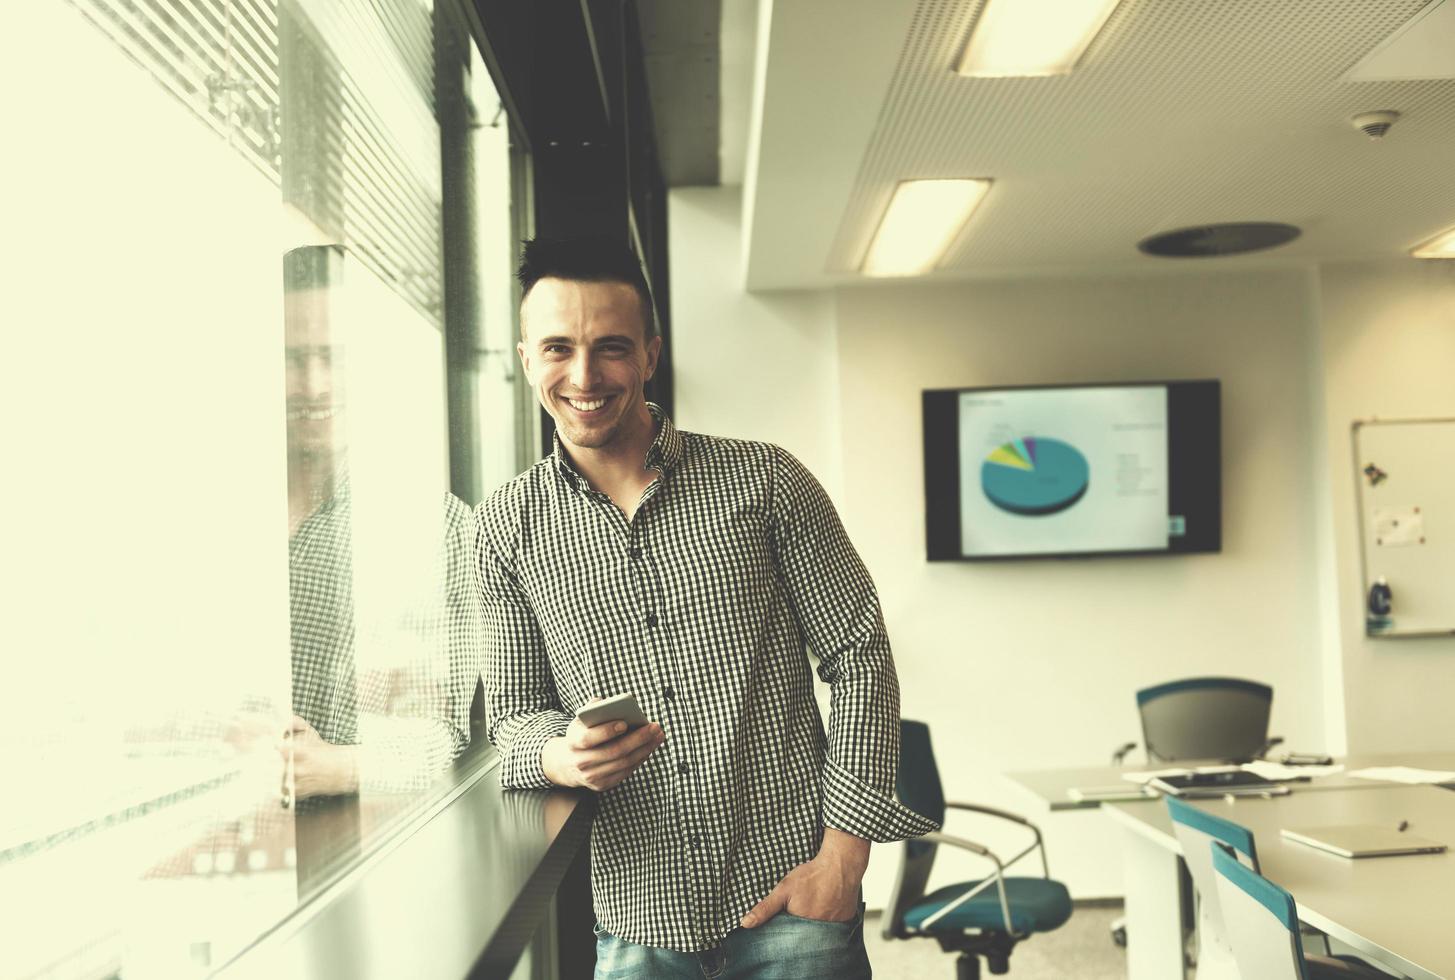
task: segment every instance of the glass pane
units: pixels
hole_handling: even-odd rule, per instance
[[[0,380],[9,480],[0,642],[15,673],[0,689],[0,759],[13,792],[0,812],[0,905],[7,913],[0,977],[201,977],[226,963],[445,789],[450,764],[466,746],[479,668],[477,608],[469,587],[470,510],[449,492],[439,128],[433,111],[434,31],[451,27],[420,0],[383,0],[343,5],[306,0],[76,0],[26,6],[22,27],[0,37],[7,100],[10,154],[3,319],[12,325]],[[513,411],[480,410],[488,450],[512,441]]]
[[[524,388],[527,410],[520,413],[534,420],[533,397],[520,374],[516,348],[518,337],[518,313],[517,288],[513,275],[518,242],[529,236],[519,227],[518,203],[511,200],[512,150],[509,120],[478,52],[472,49],[470,97],[480,123],[474,134],[475,195],[482,314],[480,350],[477,367],[479,379],[478,402],[480,442],[481,485],[487,492],[518,474],[536,458],[535,441],[519,438],[514,428],[507,428],[507,421],[515,418]]]

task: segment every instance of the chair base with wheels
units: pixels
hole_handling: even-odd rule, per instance
[[[956,962],[956,980],[981,980],[981,957],[985,959],[989,972],[994,975],[1002,975],[1009,972],[1009,955],[1017,940],[999,934],[995,934],[974,939],[945,936],[936,936],[943,951],[959,953]]]
[[[993,976],[1008,973],[1011,952],[1020,940],[1034,932],[1047,931],[1063,923],[1069,916],[1071,907],[1069,894],[1059,882],[1041,878],[1003,878],[1005,894],[1009,906],[1011,929],[1006,930],[997,888],[981,891],[954,908],[926,929],[920,929],[930,918],[969,892],[989,882],[973,881],[944,887],[926,896],[907,911],[904,917],[907,938],[921,933],[935,939],[943,951],[960,953],[957,959],[957,980],[971,980],[980,976],[980,959]]]

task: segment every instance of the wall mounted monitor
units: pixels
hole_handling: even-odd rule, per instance
[[[923,415],[927,556],[931,561],[1115,555],[1149,555],[1218,552],[1221,546],[1220,383],[1216,379],[1127,384],[1100,384],[924,390]]]

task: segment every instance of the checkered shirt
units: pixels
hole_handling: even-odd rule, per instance
[[[468,506],[452,495],[444,494],[441,544],[420,594],[402,600],[386,635],[371,636],[375,646],[390,652],[389,664],[360,670],[357,661],[356,612],[353,591],[354,564],[351,483],[344,477],[336,493],[300,525],[289,544],[293,711],[309,722],[328,743],[360,746],[359,775],[362,790],[384,792],[418,791],[429,785],[469,743],[470,707],[481,670],[481,628],[471,569],[474,533]]]
[[[620,785],[600,794],[592,836],[593,900],[601,926],[624,941],[685,951],[711,949],[795,866],[815,857],[826,825],[877,842],[932,832],[938,825],[902,806],[893,796],[898,757],[899,689],[874,586],[821,486],[797,460],[778,446],[679,432],[654,404],[649,406],[659,428],[644,465],[659,471],[632,520],[575,471],[557,438],[554,453],[494,493],[476,509],[478,568],[484,613],[487,734],[502,754],[501,783],[510,788],[548,787],[540,756],[547,739],[564,734],[575,712],[592,698],[630,692],[665,730],[666,742]],[[818,674],[832,689],[827,737],[816,705],[807,650],[818,656]]]

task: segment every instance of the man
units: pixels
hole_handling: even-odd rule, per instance
[[[519,276],[522,287],[520,362],[556,428],[554,452],[495,493],[477,508],[478,560],[485,626],[487,732],[502,753],[501,779],[507,787],[581,786],[600,792],[592,839],[593,894],[598,923],[598,978],[723,976],[868,977],[859,890],[871,842],[928,833],[937,826],[892,798],[898,751],[898,686],[874,588],[822,488],[792,456],[775,446],[680,432],[643,394],[662,353],[645,282],[632,252],[609,241],[527,242]],[[587,728],[572,715],[593,699],[632,692],[654,723],[625,733],[614,723]],[[826,746],[805,651],[816,653],[833,698]]]

